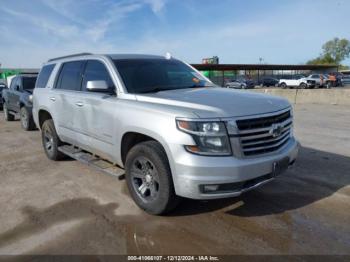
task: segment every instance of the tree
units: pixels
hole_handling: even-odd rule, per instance
[[[327,42],[322,46],[323,51],[324,55],[327,55],[331,57],[337,63],[335,64],[340,64],[340,62],[349,57],[350,53],[350,44],[349,40],[345,39],[334,38],[334,39]]]
[[[343,39],[335,38],[331,40],[326,42],[322,47],[323,52],[320,55],[320,56],[314,59],[308,61],[307,64],[333,64],[340,65],[341,62],[345,59],[349,57],[350,57],[350,41],[346,39]]]

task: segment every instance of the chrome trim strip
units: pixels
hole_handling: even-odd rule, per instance
[[[240,137],[241,141],[245,141],[255,139],[267,137],[272,135],[269,133],[265,133],[263,134],[248,136]],[[287,126],[289,127],[284,128],[282,132],[283,133],[291,129],[289,128],[292,126]]]
[[[268,143],[280,140],[283,138],[284,138],[289,135],[290,135],[290,132],[288,131],[279,136],[271,139],[255,141],[255,142],[242,143],[242,145],[243,147],[248,146],[261,144],[266,143]]]
[[[251,129],[239,131],[239,134],[246,134],[259,132],[268,131],[271,129],[271,125],[270,127],[254,129]],[[291,123],[292,123],[292,118],[289,118],[283,122],[280,123],[278,123],[283,125],[286,126]]]
[[[249,152],[258,150],[267,149],[275,147],[277,147],[285,142],[289,139],[290,139],[290,136],[287,136],[279,142],[273,145],[262,147],[257,147],[245,149],[241,149],[245,152]]]

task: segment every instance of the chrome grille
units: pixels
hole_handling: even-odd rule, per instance
[[[235,135],[231,135],[232,139],[236,139],[236,146],[238,141],[240,146],[240,156],[253,156],[271,153],[280,149],[288,142],[291,136],[292,121],[291,112],[290,110],[284,112],[262,117],[258,117],[236,120],[237,132]]]

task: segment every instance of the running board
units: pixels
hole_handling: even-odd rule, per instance
[[[124,179],[124,175],[125,171],[109,162],[80,149],[76,147],[69,145],[66,145],[58,147],[58,150],[68,156],[78,161],[94,168],[99,171],[108,175],[116,177],[120,180]]]

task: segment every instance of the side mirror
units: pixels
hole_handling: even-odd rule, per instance
[[[15,88],[16,91],[20,91],[20,86],[18,85],[16,85]]]
[[[107,81],[101,80],[96,80],[92,81],[87,81],[87,85],[86,87],[88,91],[93,92],[105,92],[109,91],[109,88],[106,82]]]

